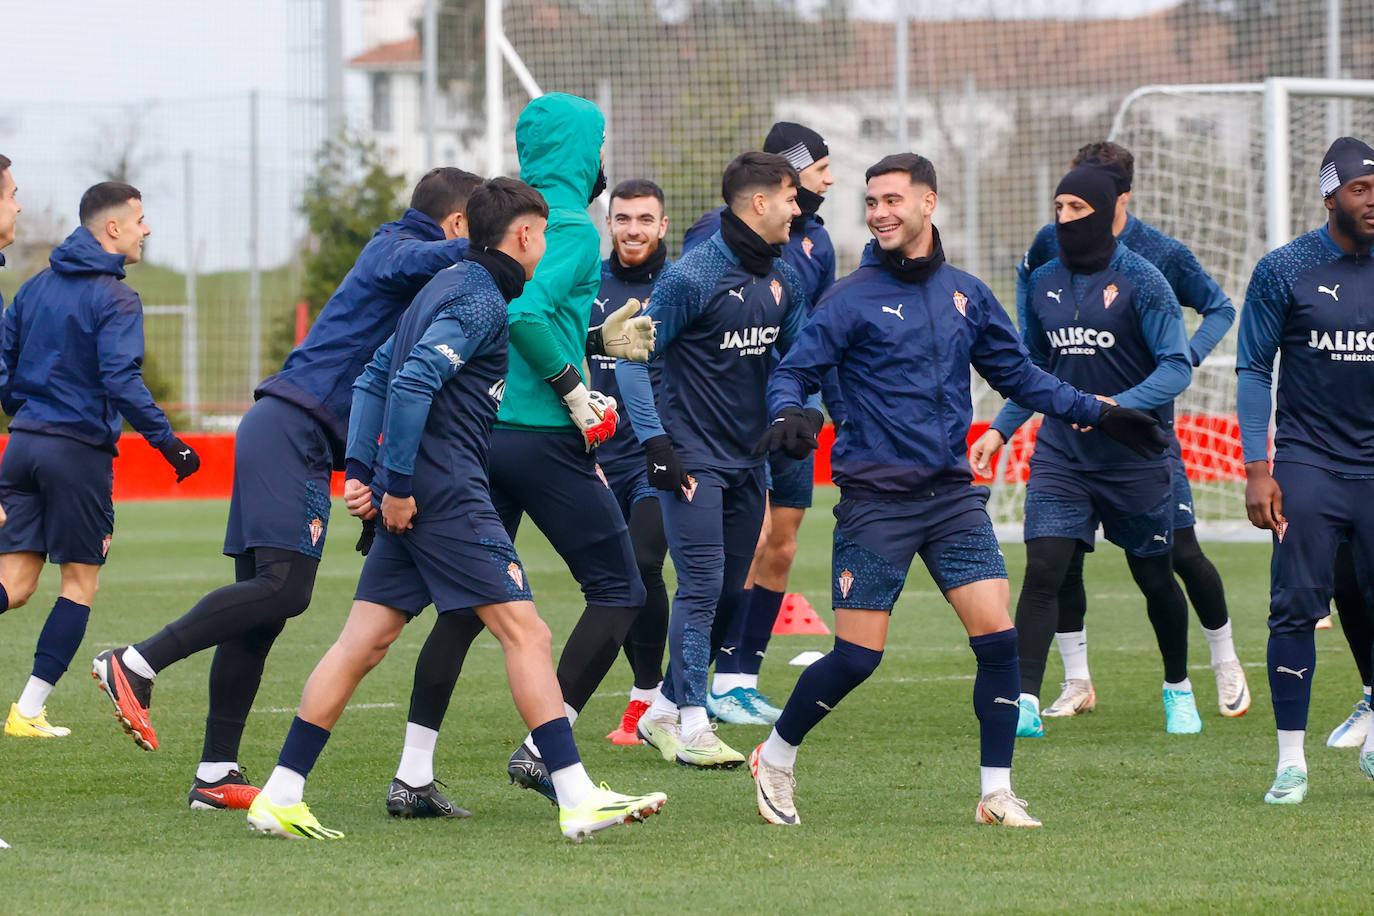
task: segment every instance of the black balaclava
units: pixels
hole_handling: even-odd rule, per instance
[[[614,249],[609,260],[609,266],[612,274],[624,282],[631,283],[645,283],[652,282],[661,271],[666,261],[667,250],[661,238],[655,248],[645,260],[638,265],[630,266],[623,265]]]
[[[764,142],[763,151],[779,155],[786,159],[799,173],[817,161],[829,155],[828,147],[819,133],[803,125],[792,122],[777,122],[771,128]],[[798,186],[797,202],[803,217],[814,215],[824,201],[823,195]]]
[[[928,256],[913,259],[905,258],[899,250],[886,251],[875,240],[871,243],[874,247],[876,255],[881,265],[901,281],[914,284],[924,282],[946,261],[940,236],[936,227],[932,225],[932,249]]]
[[[516,298],[522,293],[526,280],[525,268],[510,255],[491,247],[485,247],[480,250],[468,250],[465,259],[486,269],[492,276],[502,296],[508,303]]]
[[[757,277],[765,277],[773,268],[773,260],[781,256],[783,244],[769,244],[727,206],[721,214],[721,232],[723,241],[736,256],[747,271]]]
[[[1323,198],[1329,197],[1345,184],[1359,177],[1374,174],[1374,148],[1362,141],[1351,137],[1341,137],[1334,141],[1329,148],[1323,160],[1319,176],[1320,190]]]
[[[598,173],[588,201],[588,206],[591,206],[606,189],[608,185],[608,180],[603,167],[599,167]]]
[[[1090,274],[1103,270],[1108,266],[1117,244],[1112,229],[1115,213],[1117,180],[1115,170],[1096,165],[1081,164],[1068,172],[1056,188],[1055,195],[1072,194],[1081,198],[1093,208],[1094,212],[1082,218],[1068,222],[1056,222],[1055,226],[1060,258],[1073,274]]]

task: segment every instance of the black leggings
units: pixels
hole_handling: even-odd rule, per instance
[[[663,577],[663,570],[667,549],[659,503],[656,498],[643,498],[636,501],[631,508],[629,530],[639,572],[647,593],[646,603],[630,628],[624,647],[624,652],[633,672],[634,686],[640,689],[652,689],[662,680],[669,611],[669,602]]]
[[[1027,560],[1025,578],[1018,602],[1015,621],[1019,636],[1022,692],[1039,696],[1048,652],[1059,618],[1059,598],[1061,589],[1072,569],[1077,568],[1081,592],[1081,568],[1086,547],[1080,540],[1065,538],[1035,538],[1026,542]],[[1182,591],[1173,578],[1170,555],[1142,558],[1127,554],[1127,559],[1133,578],[1146,599],[1147,610],[1163,659],[1166,681],[1176,683],[1187,678],[1187,604]]]
[[[1371,648],[1374,644],[1374,598],[1365,595],[1360,587],[1353,557],[1353,552],[1348,541],[1343,541],[1338,547],[1335,560],[1334,597],[1335,604],[1344,634],[1360,673],[1362,685],[1371,685]]]
[[[1230,619],[1222,581],[1215,565],[1203,554],[1193,526],[1175,530],[1172,557],[1174,571],[1183,582],[1196,614],[1203,627],[1212,631],[1221,627]],[[1083,580],[1083,556],[1081,552],[1075,562],[1071,565],[1059,594],[1059,612],[1057,633],[1077,632],[1083,629],[1086,610],[1086,592]]]

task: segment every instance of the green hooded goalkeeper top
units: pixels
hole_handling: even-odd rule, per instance
[[[570,363],[581,369],[584,361],[588,326],[601,275],[600,238],[587,209],[600,168],[605,129],[604,116],[592,102],[566,93],[549,93],[531,101],[523,110],[515,128],[521,179],[542,193],[550,209],[546,251],[521,295],[509,304],[509,365],[505,390],[496,422],[497,427],[564,431],[576,429],[565,407],[547,382]]]

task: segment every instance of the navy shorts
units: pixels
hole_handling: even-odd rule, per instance
[[[1175,513],[1174,492],[1169,465],[1165,464],[1136,468],[1120,467],[1105,471],[1088,471],[1032,462],[1026,497],[1024,532],[1025,540],[1043,537],[1076,538],[1092,551],[1099,522],[1108,540],[1134,556],[1147,557],[1168,553],[1172,548]]]
[[[328,436],[320,423],[302,408],[276,397],[265,396],[252,405],[242,419],[235,435],[235,457],[232,492],[223,553],[238,557],[259,546],[293,551],[318,560],[322,555],[330,513],[330,480],[334,453]]]
[[[615,496],[598,475],[594,456],[586,453],[581,435],[574,431],[541,431],[498,428],[493,431],[488,457],[492,502],[512,542],[523,515],[528,515],[561,557],[580,586],[588,604],[612,607],[639,607],[647,596],[640,578],[626,521]]]
[[[1192,492],[1181,453],[1181,445],[1175,435],[1172,444],[1167,454],[1171,477],[1173,492],[1174,530],[1193,527],[1196,523]]]
[[[1290,462],[1275,461],[1272,474],[1282,490],[1286,526],[1282,540],[1274,536],[1271,566],[1270,629],[1280,633],[1311,632],[1317,620],[1328,614],[1334,589],[1335,556],[1341,540],[1349,540],[1356,569],[1364,573],[1364,582],[1374,581],[1374,515],[1368,509],[1374,502],[1374,479],[1340,477],[1322,468]]]
[[[657,499],[661,493],[649,483],[646,469],[643,462],[609,465],[598,465],[603,480],[614,496],[624,518],[628,524],[633,505],[640,500],[647,498]]]
[[[472,609],[477,606],[532,600],[530,587],[515,549],[495,511],[479,511],[463,518],[425,521],[422,515],[416,515],[415,527],[401,534],[390,534],[379,523],[375,541],[365,560],[354,598],[394,608],[413,618],[432,603],[439,613]]]
[[[770,506],[800,509],[806,509],[812,507],[815,456],[814,451],[802,460],[793,459],[779,452],[773,452],[767,466],[767,484]]]
[[[56,563],[104,564],[111,543],[114,515],[112,496],[113,473],[111,452],[66,437],[18,431],[12,432],[0,463],[0,503],[9,517],[0,531],[0,553],[33,551]]]
[[[835,508],[832,562],[832,604],[837,608],[892,610],[899,596],[914,558],[918,553],[942,593],[976,581],[1007,578],[1005,563],[985,507],[989,492],[984,486],[969,486],[927,497],[894,499],[860,499],[843,497]]]

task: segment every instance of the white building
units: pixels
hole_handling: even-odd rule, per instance
[[[362,29],[365,51],[347,61],[349,68],[366,76],[366,101],[362,133],[374,140],[391,159],[391,168],[414,182],[432,166],[451,165],[482,173],[480,125],[469,112],[461,86],[440,87],[436,103],[435,142],[435,162],[426,161],[422,51],[418,25],[423,6],[422,0],[364,0],[362,7]]]

